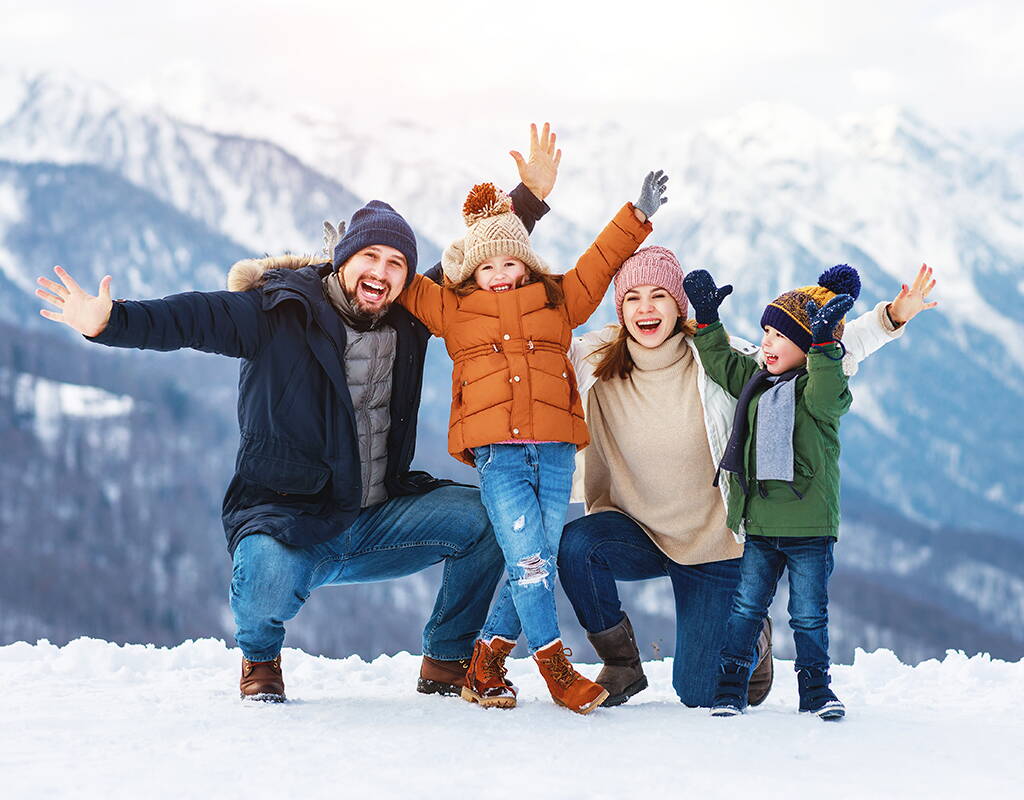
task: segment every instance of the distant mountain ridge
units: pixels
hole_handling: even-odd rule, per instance
[[[452,134],[410,125],[395,128],[264,110],[261,138],[244,129],[244,108],[219,104],[236,125],[217,133],[219,116],[204,114],[205,127],[127,101],[119,94],[63,74],[15,79],[0,70],[0,328],[9,344],[0,350],[0,428],[8,454],[0,496],[4,639],[93,635],[173,644],[186,636],[227,634],[223,594],[228,566],[219,523],[219,504],[237,441],[234,414],[237,365],[212,356],[109,353],[38,317],[33,278],[59,262],[89,287],[111,273],[116,297],[151,297],[191,289],[220,289],[232,261],[264,252],[319,250],[320,220],[346,218],[371,195],[390,201],[418,226],[424,268],[462,225],[457,213],[468,184],[501,163],[514,176],[508,155],[452,145]],[[851,382],[855,406],[843,423],[844,525],[834,589],[834,656],[847,659],[856,644],[893,646],[908,661],[940,654],[947,646],[986,649],[1007,658],[1024,654],[1024,438],[1022,353],[1020,303],[1024,289],[1024,169],[1018,152],[941,132],[902,109],[827,124],[796,109],[759,106],[693,129],[644,138],[622,123],[558,130],[567,152],[549,216],[538,225],[534,245],[551,262],[567,268],[620,203],[632,198],[646,169],[665,166],[672,174],[669,205],[656,217],[652,242],[673,248],[687,267],[704,266],[737,289],[721,312],[731,331],[755,339],[760,309],[777,292],[811,281],[829,264],[846,260],[860,268],[865,289],[856,311],[889,297],[925,258],[938,269],[940,309],[915,319],[905,337],[866,361]],[[436,591],[437,575],[426,573],[404,581],[321,593],[290,627],[290,644],[334,654],[418,648],[418,629]],[[417,464],[438,473],[474,479],[445,454],[451,363],[436,340],[427,364]],[[643,635],[671,650],[671,600],[657,583],[623,588]],[[52,398],[106,398],[117,413],[100,422]],[[99,580],[72,614],[52,575],[68,587]],[[61,503],[35,509],[34,493],[77,480]],[[590,327],[615,319],[608,296]],[[586,647],[564,603],[569,641]],[[132,579],[107,597],[102,586],[129,572]]]

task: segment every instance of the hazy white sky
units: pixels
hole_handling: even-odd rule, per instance
[[[355,113],[401,115],[455,125],[478,113],[503,118],[574,120],[645,114],[652,122],[717,116],[754,101],[787,102],[824,114],[862,110],[892,103],[909,106],[935,122],[971,129],[1006,131],[1024,128],[1020,112],[1024,71],[1024,3],[893,0],[838,2],[802,0],[687,2],[469,2],[464,0],[331,2],[316,0],[225,2],[218,0],[0,2],[0,62],[9,67],[68,68],[118,87],[138,86],[161,76],[211,74],[217,81],[254,86],[271,96],[336,105]]]

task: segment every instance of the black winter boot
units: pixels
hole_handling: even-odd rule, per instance
[[[831,679],[827,670],[811,669],[802,669],[797,672],[800,702],[799,707],[800,712],[812,713],[824,720],[839,720],[845,716],[845,708],[829,687]]]
[[[719,677],[714,700],[710,712],[712,716],[724,717],[739,715],[747,704],[748,682],[751,669],[732,663],[726,663],[720,666]]]
[[[622,620],[614,626],[598,633],[587,633],[588,638],[604,665],[595,681],[608,691],[609,695],[602,705],[613,706],[625,703],[630,697],[647,688],[648,681],[643,671],[639,652],[632,627],[628,618],[625,614]]]

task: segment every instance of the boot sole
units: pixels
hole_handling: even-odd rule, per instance
[[[732,706],[720,706],[718,707],[714,707],[710,709],[710,715],[713,717],[731,717],[741,715],[742,711]]]
[[[837,721],[845,718],[845,706],[840,702],[831,702],[816,711],[803,711],[802,713],[814,715],[825,721]]]
[[[622,692],[610,696],[601,704],[606,707],[614,707],[626,703],[631,697],[648,688],[648,680],[645,675],[625,688]]]
[[[260,693],[249,695],[240,692],[240,698],[244,701],[258,702],[275,703],[281,703],[286,702],[286,698],[284,694],[270,693]]]
[[[474,692],[466,686],[461,689],[461,695],[462,699],[472,703],[477,703],[486,708],[492,707],[499,708],[511,708],[515,707],[517,701],[515,697],[486,698]]]
[[[431,680],[418,677],[416,690],[420,693],[425,694],[436,694],[444,696],[460,696],[461,687],[448,683]]]
[[[576,713],[584,715],[589,714],[601,706],[608,696],[607,690],[602,690],[602,693],[597,696],[589,705],[578,708],[574,708],[565,704],[554,697],[552,698],[556,704]]]

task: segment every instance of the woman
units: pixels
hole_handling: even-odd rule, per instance
[[[577,339],[571,352],[592,441],[578,457],[573,499],[586,503],[587,515],[565,526],[558,563],[564,588],[604,667],[596,680],[610,692],[605,705],[620,704],[647,686],[631,625],[620,604],[615,581],[670,577],[676,601],[676,644],[672,683],[683,704],[709,707],[713,699],[717,665],[732,595],[738,581],[742,545],[726,527],[727,481],[712,485],[731,427],[735,401],[706,376],[692,341],[695,324],[688,320],[682,268],[669,249],[648,246],[626,261],[615,279],[615,299],[620,323]],[[860,360],[903,333],[903,325],[929,305],[924,299],[934,286],[929,269],[923,265],[912,287],[903,286],[897,297],[848,323],[843,340],[847,350],[843,369],[853,375]],[[751,705],[763,701],[771,684],[770,625],[758,647],[758,665],[750,685]],[[735,348],[752,353],[759,349],[734,338]]]

